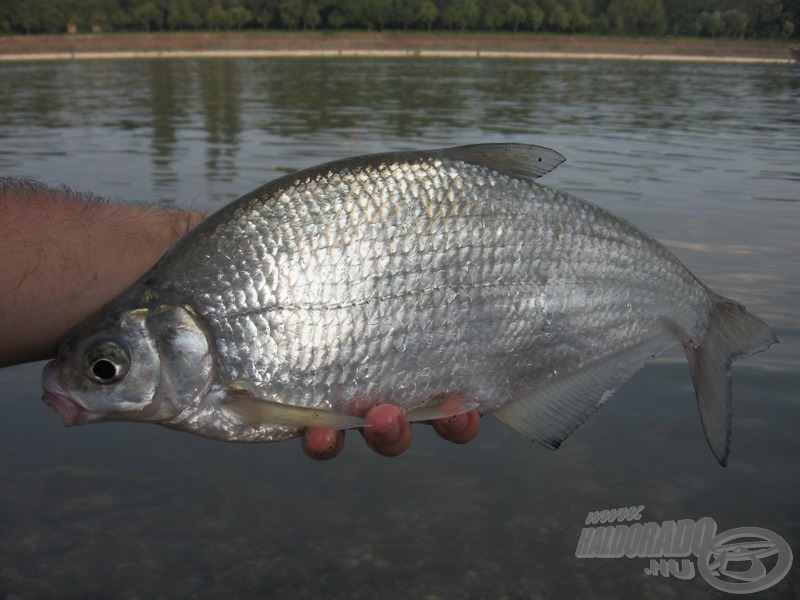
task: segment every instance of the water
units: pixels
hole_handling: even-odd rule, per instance
[[[744,303],[772,326],[782,343],[734,366],[734,442],[728,469],[719,468],[703,438],[685,359],[676,352],[645,368],[554,454],[487,417],[480,438],[464,448],[440,441],[425,427],[416,428],[414,447],[399,459],[385,459],[370,453],[354,433],[340,458],[320,465],[303,456],[296,441],[269,446],[224,444],[141,424],[106,424],[67,430],[39,400],[40,363],[0,370],[0,586],[3,598],[485,598],[726,597],[698,576],[689,581],[645,575],[648,558],[578,559],[574,554],[588,511],[644,504],[643,522],[713,517],[721,530],[752,525],[778,532],[800,554],[800,409],[799,330],[800,69],[782,66],[543,61],[353,60],[205,60],[6,64],[0,65],[0,171],[115,197],[207,209],[222,204],[286,171],[357,153],[492,141],[532,142],[558,148],[569,160],[543,181],[601,204],[663,241],[709,286]],[[798,567],[762,597],[789,598],[800,594]]]

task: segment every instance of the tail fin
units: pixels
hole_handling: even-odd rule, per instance
[[[731,403],[732,396],[730,370],[732,361],[765,350],[772,344],[778,341],[766,324],[751,314],[740,304],[717,295],[712,305],[708,333],[700,345],[694,342],[685,343],[684,348],[690,367],[705,435],[714,454],[722,466],[726,466],[729,449],[732,416]]]

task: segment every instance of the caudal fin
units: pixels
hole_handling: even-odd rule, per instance
[[[729,450],[732,417],[731,400],[732,396],[730,370],[732,361],[765,350],[778,340],[766,324],[751,314],[739,303],[717,296],[711,310],[709,329],[705,340],[699,344],[694,340],[683,344],[691,370],[702,423],[707,440],[715,456],[722,466],[726,466]]]

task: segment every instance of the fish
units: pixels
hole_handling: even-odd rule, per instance
[[[149,422],[223,441],[274,442],[300,436],[309,426],[348,429],[367,426],[366,412],[377,403],[394,403],[413,421],[436,420],[475,409],[489,414],[553,450],[652,358],[680,343],[689,363],[704,432],[716,459],[724,466],[729,456],[732,416],[731,361],[762,351],[778,340],[766,324],[738,303],[712,292],[661,244],[625,220],[590,202],[540,184],[538,180],[566,160],[557,150],[527,144],[479,144],[441,149],[375,154],[339,160],[283,176],[231,202],[181,238],[138,282],[68,334],[43,374],[44,401],[59,413],[65,426],[113,420]]]

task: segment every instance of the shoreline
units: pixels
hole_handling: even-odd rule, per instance
[[[635,38],[583,35],[458,33],[446,32],[425,33],[415,32],[261,32],[117,33],[103,34],[7,36],[0,37],[0,62],[209,58],[391,58],[513,59],[534,60],[564,59],[577,60],[640,60],[647,61],[791,64],[790,43],[765,40],[719,40],[703,38]]]
[[[155,59],[219,58],[415,58],[486,59],[555,60],[580,60],[692,62],[701,62],[751,64],[791,64],[794,60],[788,59],[745,57],[724,57],[697,55],[659,54],[586,53],[548,52],[462,51],[356,50],[212,50],[208,51],[140,51],[56,53],[18,54],[0,54],[0,62],[70,61],[75,60],[132,60]]]

